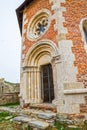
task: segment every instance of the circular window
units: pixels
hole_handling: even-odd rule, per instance
[[[50,14],[49,10],[45,9],[40,11],[30,20],[27,31],[27,37],[31,40],[35,40],[42,36],[47,30],[50,24],[50,18],[49,20],[51,13]]]

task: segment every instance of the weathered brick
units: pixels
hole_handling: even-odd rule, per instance
[[[63,13],[64,17],[65,17],[65,21],[64,25],[68,30],[67,38],[68,40],[72,40],[73,42],[72,52],[73,52],[75,56],[75,60],[74,65],[77,66],[78,70],[77,79],[79,81],[81,81],[81,74],[85,73],[84,74],[84,75],[86,74],[85,70],[87,70],[87,56],[86,52],[84,48],[84,44],[82,40],[82,37],[81,32],[79,27],[81,19],[87,17],[87,1],[85,0],[81,1],[83,0],[76,1],[78,0],[66,0],[66,3],[62,3],[61,5],[66,8],[66,12]],[[83,63],[85,64],[80,64]],[[79,74],[79,78],[78,76]]]
[[[38,39],[34,41],[30,41],[26,36],[26,31],[23,36],[24,38],[25,36],[25,40],[23,44],[25,45],[25,50],[22,51],[22,53],[26,55],[30,47],[37,42],[38,42],[38,40],[40,41],[42,39],[47,39],[51,40],[55,43],[57,44],[56,37],[57,34],[56,33],[54,30],[54,27],[55,21],[54,19],[51,23],[51,24],[48,31],[40,38]],[[25,9],[24,14],[26,14],[26,16],[28,20],[29,21],[35,14],[37,12],[43,8],[49,9],[53,15],[54,11],[51,11],[51,7],[52,5],[51,4],[53,3],[49,4],[49,0],[38,0],[40,1],[36,0],[33,2]],[[28,24],[27,22],[24,26],[24,29],[27,29],[28,25]]]

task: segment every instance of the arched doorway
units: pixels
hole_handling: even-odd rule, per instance
[[[54,91],[53,78],[52,68],[51,64],[48,64],[41,66],[41,96],[43,100],[43,102],[50,103],[51,103],[54,98]]]
[[[23,73],[21,75],[21,93],[22,96],[25,101],[25,102],[30,103],[40,103],[44,102],[51,103],[54,98],[54,92],[55,90],[53,85],[54,73],[54,69],[52,64],[51,63],[52,59],[56,56],[60,54],[58,54],[58,49],[56,45],[52,41],[48,40],[42,40],[35,44],[30,48],[23,65]],[[47,72],[45,76],[45,71]],[[52,70],[53,68],[53,72]],[[26,87],[23,87],[24,86]]]

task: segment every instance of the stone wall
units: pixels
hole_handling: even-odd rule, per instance
[[[12,104],[20,102],[19,101],[19,100],[18,94],[20,93],[7,93],[9,94],[4,94],[0,96],[0,105],[8,104],[12,103]]]
[[[86,101],[87,93],[87,53],[86,48],[87,44],[85,44],[85,42],[82,37],[82,33],[80,29],[82,25],[81,23],[82,19],[87,18],[87,8],[86,10],[87,1],[85,0],[78,0],[80,1],[74,0],[35,0],[25,7],[23,11],[23,19],[22,24],[23,22],[22,35],[22,44],[21,75],[21,85],[20,94],[21,102],[26,103],[24,104],[31,103],[41,103],[41,90],[42,92],[41,87],[43,87],[41,83],[41,66],[49,63],[52,65],[53,73],[54,91],[55,99],[51,102],[57,106],[57,112],[60,113],[67,113],[71,114],[78,113],[82,113],[80,112],[86,113],[87,105]],[[39,35],[35,40],[35,36],[33,32],[32,36],[31,40],[28,36],[32,31],[36,21],[37,23],[38,12],[40,11],[44,12],[44,9],[48,11],[51,14],[48,21],[50,24],[49,26],[43,35]],[[35,23],[32,19],[36,19]],[[29,28],[31,32],[29,34]],[[34,22],[33,25],[30,23]]]
[[[87,87],[87,50],[85,46],[87,46],[87,44],[85,44],[85,42],[82,37],[82,32],[81,28],[82,24],[81,23],[82,19],[83,19],[87,18],[86,7],[87,2],[84,0],[83,1],[79,0],[80,1],[72,0],[59,0],[61,1],[55,0],[50,0],[50,1],[52,4],[51,8],[54,12],[52,17],[53,17],[56,22],[55,21],[54,29],[56,30],[57,34],[56,39],[57,37],[60,55],[61,57],[59,62],[59,60],[55,60],[54,66],[56,66],[55,72],[54,72],[56,76],[55,75],[55,80],[54,84],[56,84],[55,91],[56,91],[55,95],[55,99],[53,102],[57,107],[58,109],[56,110],[60,113],[80,113],[80,112],[85,114],[86,112],[87,107],[86,103],[87,89],[83,89]],[[67,85],[67,89],[66,87]]]
[[[0,105],[12,103],[16,103],[19,102],[19,96],[18,98],[19,90],[19,84],[17,83],[13,83],[7,82],[3,79],[0,79]]]
[[[66,2],[61,4],[63,8],[64,7],[66,8],[66,12],[63,12],[63,16],[65,17],[64,27],[66,27],[68,32],[66,36],[67,41],[68,40],[72,40],[72,42],[73,46],[71,47],[72,51],[73,55],[74,53],[75,59],[73,63],[76,68],[77,66],[77,71],[78,69],[76,77],[79,82],[83,82],[83,76],[85,77],[87,74],[87,50],[86,46],[87,48],[87,43],[85,43],[85,39],[83,40],[82,32],[83,33],[84,33],[82,29],[82,25],[83,26],[81,22],[83,19],[87,19],[87,9],[86,11],[87,5],[87,1],[83,0],[84,1],[80,0],[77,3],[77,0],[66,0]],[[87,79],[86,77],[85,83],[84,85],[87,84]]]

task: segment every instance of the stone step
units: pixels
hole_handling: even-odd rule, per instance
[[[15,110],[8,107],[2,107],[1,105],[0,110],[1,111],[7,111],[11,113],[15,113]]]
[[[37,117],[41,119],[48,120],[56,117],[57,114],[53,112],[48,110],[42,111],[43,110],[39,110],[35,109],[37,110],[33,109],[25,109],[21,111],[22,114],[34,117]]]
[[[18,111],[15,109],[10,108],[6,107],[0,107],[0,111],[7,111],[11,113],[15,113],[16,115],[16,113],[20,115],[24,115],[23,114],[27,116],[37,116],[39,118],[46,119],[50,119],[56,117],[56,113],[55,113],[50,110],[44,110],[44,111],[36,109],[26,109],[28,108],[24,109],[19,110],[21,111],[18,110]]]
[[[28,123],[30,127],[31,127],[44,130],[45,129],[49,127],[49,123],[48,123],[45,121],[40,120],[31,118],[32,117],[24,116],[17,116],[19,117],[14,117],[13,120],[14,121],[25,123]]]
[[[31,104],[28,106],[32,109],[36,109],[45,110],[50,110],[54,112],[57,112],[57,110],[56,106],[52,104],[45,103],[43,104]]]
[[[56,113],[50,112],[40,112],[39,114],[38,112],[38,117],[42,119],[48,120],[53,118],[56,117]]]
[[[13,120],[14,121],[20,122],[27,123],[32,120],[32,119],[27,116],[16,116],[18,117],[14,117]]]
[[[48,123],[44,121],[36,120],[32,120],[29,122],[29,126],[36,128],[41,129],[43,130],[48,128],[49,127],[49,123]]]

